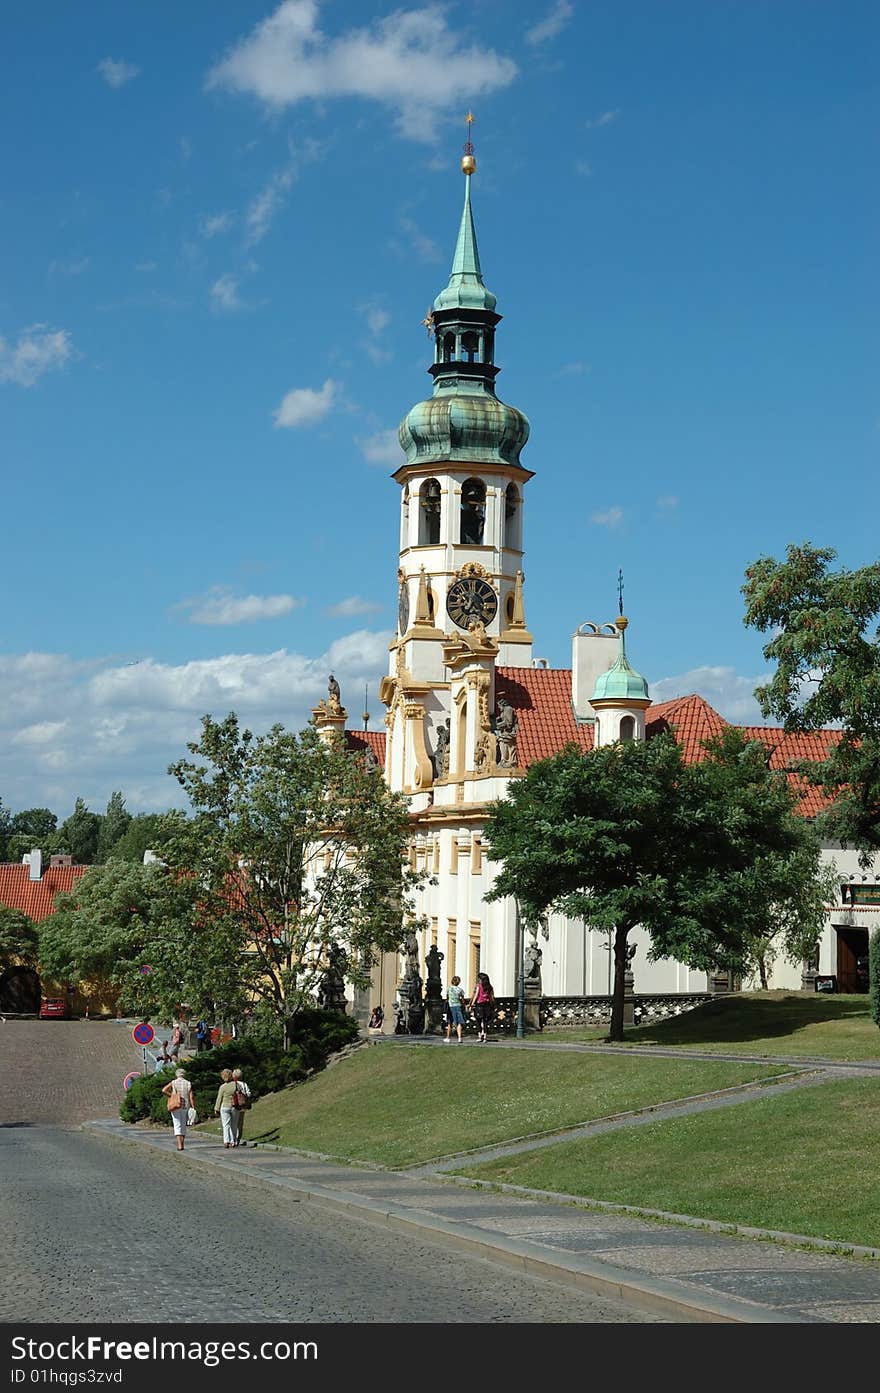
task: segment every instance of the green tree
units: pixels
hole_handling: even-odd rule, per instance
[[[38,935],[36,923],[24,912],[7,906],[0,906],[0,971],[17,964],[32,966],[36,963]]]
[[[113,792],[108,802],[105,814],[100,818],[98,835],[97,856],[98,862],[105,862],[115,847],[131,825],[132,816],[125,808],[125,801],[121,792]]]
[[[260,738],[241,728],[233,712],[224,721],[203,718],[201,740],[187,746],[198,761],[181,760],[170,767],[190,801],[192,815],[169,814],[162,855],[179,874],[196,877],[203,913],[227,943],[229,955],[253,1000],[263,1001],[287,1030],[296,1010],[312,1001],[331,956],[348,981],[359,988],[368,986],[377,948],[398,949],[413,918],[411,891],[421,878],[404,863],[409,839],[408,804],[387,789],[380,774],[346,751],[340,740],[323,741],[312,727],[296,735],[276,726]]]
[[[511,785],[507,799],[492,805],[486,835],[491,857],[502,866],[488,899],[516,896],[526,923],[534,923],[554,907],[611,935],[615,967],[610,1038],[623,1038],[623,998],[629,933],[639,925],[651,936],[650,959],[671,957],[707,972],[717,966],[744,969],[748,940],[767,925],[767,905],[785,906],[804,893],[803,878],[816,870],[818,846],[807,856],[803,823],[793,811],[794,798],[784,778],[767,770],[762,747],[731,728],[707,750],[703,763],[687,765],[672,735],[598,749],[587,755],[572,747],[531,767],[524,778]]]
[[[826,759],[802,762],[799,767],[806,778],[823,788],[832,804],[819,820],[820,831],[830,838],[858,847],[865,866],[880,847],[880,646],[877,641],[880,612],[880,562],[853,571],[829,569],[837,553],[807,544],[789,546],[785,562],[764,556],[748,567],[743,591],[746,601],[745,623],[772,636],[762,651],[777,667],[770,681],[755,692],[764,715],[780,720],[788,732],[810,732],[838,724],[841,729],[840,739],[830,743]]]
[[[6,855],[10,861],[21,862],[22,857],[34,849],[41,850],[46,861],[52,853],[59,850],[56,814],[46,808],[34,808],[21,811],[12,816],[10,830],[7,837]]]
[[[0,798],[0,862],[5,862],[8,858],[8,843],[9,837],[12,831],[12,817],[10,812],[4,806]]]
[[[871,1017],[875,1024],[880,1028],[880,928],[874,928],[871,934],[869,945],[869,1004]]]
[[[164,814],[139,814],[132,817],[126,829],[108,852],[109,859],[120,859],[142,863],[145,850],[153,850],[160,854],[165,834]]]
[[[97,856],[100,824],[100,816],[89,811],[84,800],[77,797],[74,812],[64,822],[59,830],[59,838],[65,849],[72,855],[75,862],[80,865],[89,865],[95,862]]]
[[[125,1010],[147,1014],[171,1014],[190,993],[199,998],[204,988],[204,972],[210,972],[218,949],[197,908],[195,882],[168,873],[161,865],[138,866],[122,860],[90,868],[69,894],[57,895],[54,913],[40,924],[39,953],[43,972],[58,980],[82,981],[96,987],[110,989]]]

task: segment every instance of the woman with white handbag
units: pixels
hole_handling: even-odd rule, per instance
[[[196,1120],[192,1084],[185,1076],[184,1068],[176,1068],[174,1080],[163,1087],[161,1092],[166,1095],[168,1108],[173,1124],[173,1133],[178,1151],[183,1151],[187,1126]]]

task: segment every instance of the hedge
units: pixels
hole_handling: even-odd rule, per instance
[[[880,928],[875,928],[872,932],[869,945],[869,1007],[871,1017],[876,1025],[880,1026]]]
[[[293,1022],[291,1047],[286,1051],[242,1038],[193,1056],[182,1064],[191,1082],[199,1121],[211,1118],[222,1068],[240,1068],[254,1098],[304,1080],[310,1072],[323,1068],[329,1056],[357,1038],[358,1026],[354,1018],[329,1011],[309,1010],[299,1012]],[[171,1120],[162,1088],[173,1079],[175,1065],[164,1070],[136,1079],[120,1104],[120,1117],[125,1123],[147,1119],[170,1126]]]

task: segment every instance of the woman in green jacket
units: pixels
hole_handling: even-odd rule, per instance
[[[237,1082],[233,1079],[231,1070],[226,1068],[221,1071],[221,1082],[214,1105],[214,1112],[215,1116],[219,1113],[222,1124],[224,1147],[229,1148],[234,1145],[237,1132],[237,1110],[232,1103],[237,1091]]]

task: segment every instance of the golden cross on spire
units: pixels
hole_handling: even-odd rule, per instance
[[[469,109],[465,116],[467,138],[463,148],[462,170],[465,174],[469,175],[473,173],[476,167],[476,163],[474,157],[474,147],[470,139],[471,131],[471,127],[475,119],[473,114]]]

